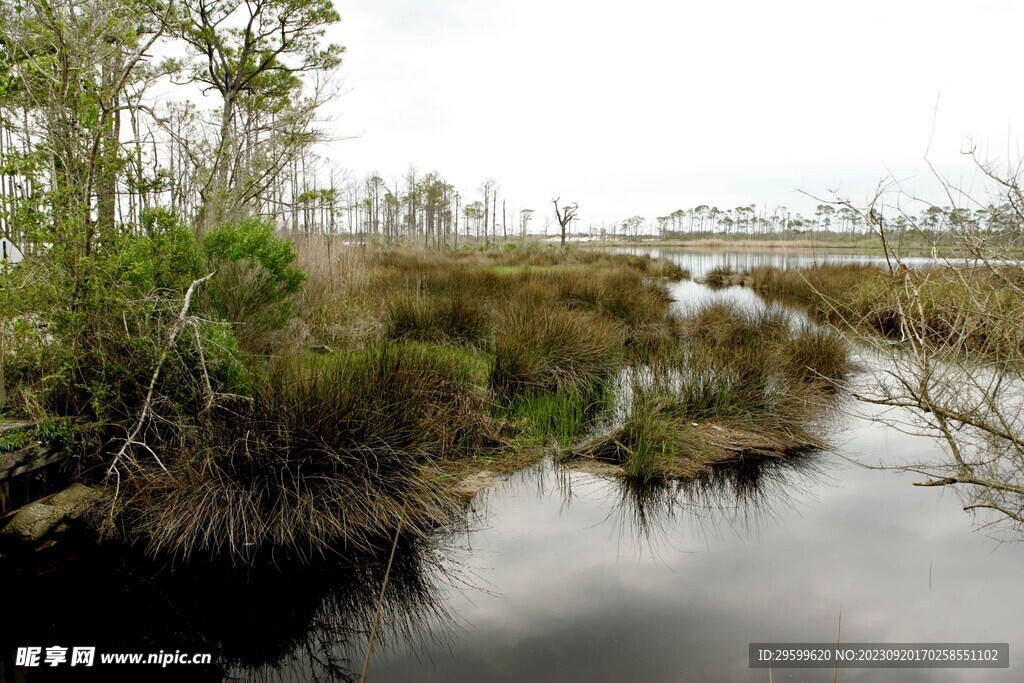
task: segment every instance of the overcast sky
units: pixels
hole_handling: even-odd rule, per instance
[[[970,137],[993,157],[1006,158],[1024,125],[1024,90],[1021,86],[1019,33],[1024,21],[1024,1],[1011,0],[713,1],[702,2],[557,0],[345,0],[336,3],[343,21],[329,36],[348,48],[342,74],[347,92],[330,106],[333,133],[360,137],[331,143],[330,158],[360,176],[378,170],[387,180],[401,176],[411,163],[421,171],[438,170],[465,192],[475,192],[482,178],[496,178],[511,204],[548,213],[552,196],[579,202],[582,225],[619,220],[638,213],[648,218],[704,203],[725,208],[748,204],[784,205],[808,215],[816,203],[796,190],[823,195],[836,188],[855,199],[863,199],[886,172],[912,178],[907,186],[923,193],[933,186],[922,158],[932,136],[930,158],[952,177],[970,179],[961,150]]]

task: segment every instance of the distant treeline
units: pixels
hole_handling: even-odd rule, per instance
[[[753,204],[727,209],[702,204],[693,208],[679,209],[650,221],[642,216],[634,216],[621,222],[591,227],[590,234],[595,237],[610,238],[655,235],[668,239],[672,238],[714,235],[766,238],[795,233],[819,233],[824,236],[837,235],[857,236],[871,233],[870,222],[895,231],[920,231],[938,234],[954,230],[975,230],[988,233],[1015,230],[1019,222],[1014,208],[1009,202],[974,208],[960,208],[928,206],[915,214],[895,209],[888,215],[877,213],[871,215],[850,206],[818,204],[812,216],[806,217],[781,205],[770,208]]]

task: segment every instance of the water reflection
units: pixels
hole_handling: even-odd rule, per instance
[[[731,286],[716,290],[712,290],[702,284],[692,281],[683,281],[669,284],[670,293],[675,302],[676,309],[683,314],[688,313],[702,305],[718,302],[732,303],[746,309],[753,310],[764,306],[763,301],[753,289],[737,286]]]
[[[877,472],[852,465],[849,459],[870,463],[911,462],[935,457],[935,442],[850,413],[844,420],[836,454],[716,470],[709,477],[664,487],[637,487],[626,481],[580,472],[559,473],[549,469],[521,473],[485,496],[488,525],[471,532],[472,553],[464,555],[496,589],[491,595],[452,594],[451,605],[471,626],[448,649],[432,648],[430,662],[402,652],[370,669],[376,680],[459,681],[768,681],[768,672],[747,667],[747,643],[831,640],[842,609],[844,642],[1010,642],[1010,670],[843,670],[839,680],[856,683],[889,680],[936,683],[1022,680],[1019,654],[1024,646],[1023,545],[998,545],[974,532],[956,497],[910,486],[916,475]],[[814,262],[814,256],[685,254],[664,253],[697,275],[727,263],[740,269],[765,264],[799,267]],[[750,306],[764,305],[751,291],[732,288],[713,293],[696,282],[672,286],[678,301],[693,302],[712,297],[731,297]],[[773,681],[832,681],[831,670],[777,670]],[[825,257],[832,261],[851,260],[852,253]]]
[[[114,559],[109,551],[95,554],[41,575],[19,572],[0,576],[0,584],[18,588],[6,593],[0,629],[0,682],[48,680],[80,670],[14,667],[13,652],[17,646],[95,646],[98,653],[127,652],[211,653],[213,666],[168,667],[98,666],[89,673],[103,680],[148,680],[347,681],[359,677],[384,580],[388,555],[352,557],[342,566],[331,563],[297,572],[263,571],[227,572],[222,568],[158,568],[138,557],[124,554]],[[453,631],[456,619],[442,599],[461,577],[446,546],[400,541],[383,594],[380,627],[373,652],[383,658],[396,642],[407,648],[444,643]]]
[[[1018,576],[1024,557],[1019,547],[992,553],[984,538],[972,533],[955,502],[917,494],[906,479],[850,467],[843,461],[810,458],[794,468],[736,468],[683,488],[637,489],[627,483],[578,471],[560,475],[548,465],[519,475],[487,495],[488,525],[471,533],[473,550],[467,557],[496,589],[494,595],[452,594],[452,605],[470,626],[449,648],[431,648],[431,662],[400,652],[370,669],[373,680],[487,681],[764,681],[766,672],[747,669],[746,645],[753,641],[796,642],[833,637],[838,610],[843,609],[844,641],[1010,641],[1012,651],[1024,645],[1024,618],[1016,607],[1024,597]],[[1017,681],[1019,671],[906,671],[897,679],[869,670],[844,670],[843,681]],[[846,452],[919,452],[923,446],[907,435],[852,428]],[[831,671],[775,672],[775,680],[831,681]],[[818,463],[828,471],[801,468]]]
[[[801,249],[797,250],[775,249],[768,251],[741,251],[714,249],[694,249],[663,247],[622,247],[610,251],[639,255],[664,256],[689,271],[694,279],[700,279],[714,268],[725,266],[739,272],[748,271],[759,266],[770,266],[782,269],[802,269],[825,264],[874,264],[885,267],[886,263],[884,256],[876,252],[858,252],[854,250],[839,253]],[[924,257],[906,257],[900,260],[910,267],[915,267],[938,263],[940,259]]]
[[[743,537],[756,534],[782,510],[794,507],[813,490],[827,481],[827,466],[818,453],[788,458],[746,457],[735,462],[717,465],[706,474],[690,479],[644,482],[621,476],[581,476],[571,466],[555,469],[561,494],[568,500],[572,499],[574,487],[590,489],[587,493],[604,499],[609,512],[602,523],[610,529],[618,546],[630,546],[637,555],[661,556],[677,548],[676,539],[682,537],[699,540],[731,533]],[[546,467],[537,477],[550,476]]]

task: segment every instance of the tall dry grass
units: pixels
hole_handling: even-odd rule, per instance
[[[917,269],[901,269],[893,275],[878,266],[845,264],[820,266],[798,271],[764,267],[753,269],[749,275],[750,285],[766,294],[805,303],[814,314],[835,324],[849,326],[894,340],[906,341],[912,335],[924,342],[949,347],[961,352],[998,362],[1019,355],[1024,348],[1019,321],[1024,319],[1024,303],[1013,285],[1021,270],[1013,268],[975,268],[940,266]]]

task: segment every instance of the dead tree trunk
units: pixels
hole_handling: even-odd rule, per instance
[[[578,204],[572,203],[560,208],[559,205],[560,198],[556,198],[552,200],[555,208],[556,218],[560,227],[560,240],[561,246],[565,247],[566,241],[567,227],[576,216],[578,209]]]

